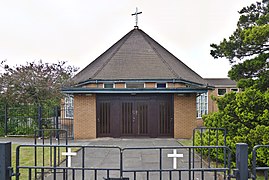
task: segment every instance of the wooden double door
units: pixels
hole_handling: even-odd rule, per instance
[[[97,137],[173,137],[173,112],[172,95],[167,95],[138,94],[136,95],[97,95]]]

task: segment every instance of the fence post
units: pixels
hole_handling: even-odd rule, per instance
[[[6,180],[11,180],[11,175],[10,171],[11,165],[11,142],[0,142],[0,175],[1,179]]]
[[[42,108],[39,104],[38,109],[38,127],[39,131],[38,132],[38,136],[41,137],[42,123]]]
[[[236,146],[236,167],[237,171],[236,176],[236,180],[247,180],[248,178],[249,173],[248,170],[248,145],[245,143],[237,143]]]

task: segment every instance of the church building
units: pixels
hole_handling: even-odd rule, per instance
[[[72,95],[74,99],[74,138],[87,138],[110,137],[118,138],[127,137],[143,137],[160,138],[164,137],[177,138],[191,138],[193,129],[199,125],[197,118],[196,97],[201,94],[206,93],[210,88],[205,80],[162,46],[142,30],[135,26],[135,27],[74,77],[75,86],[71,87],[67,87],[63,89],[64,93]]]

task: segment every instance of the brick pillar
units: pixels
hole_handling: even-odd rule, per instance
[[[82,94],[80,95],[75,95],[74,98],[74,138],[77,139],[89,139],[96,138],[96,95],[94,94]]]
[[[174,97],[174,138],[191,138],[193,129],[196,127],[196,94],[184,95],[178,94],[180,95],[175,94]]]

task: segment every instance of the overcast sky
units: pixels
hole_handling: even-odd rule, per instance
[[[203,77],[227,77],[227,73],[230,68],[228,60],[224,59],[213,59],[210,55],[210,43],[218,43],[225,37],[229,37],[235,29],[239,16],[238,11],[243,7],[255,2],[254,0],[0,0],[0,61],[7,59],[8,64],[23,64],[41,59],[46,62],[68,61],[68,64],[76,66],[81,70],[105,51],[127,33],[132,30],[135,24],[135,17],[130,15],[135,12],[136,7],[143,13],[139,15],[138,27],[158,42],[197,73]]]

